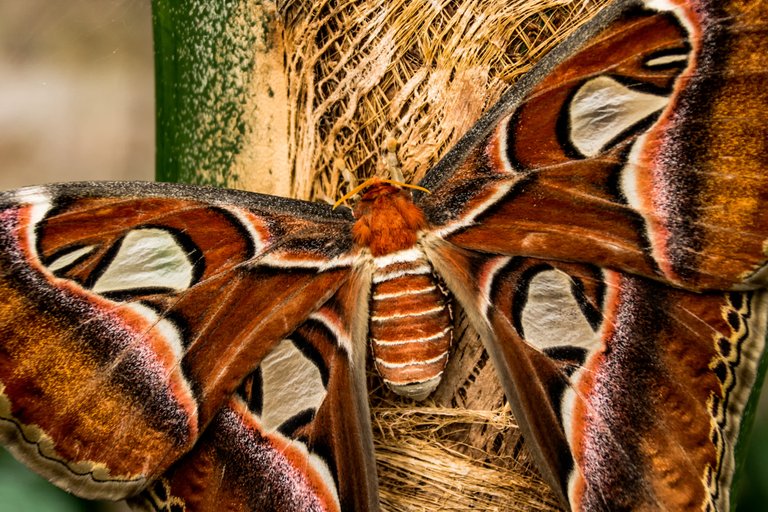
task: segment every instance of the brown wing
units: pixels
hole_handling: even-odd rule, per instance
[[[745,407],[753,391],[765,345],[768,298],[764,291],[696,293],[670,288],[652,280],[580,264],[477,254],[447,245],[432,249],[431,260],[459,300],[485,342],[518,421],[544,475],[573,510],[673,510],[688,509],[727,510]]]
[[[764,21],[768,15],[768,5],[760,1],[629,1],[613,4],[527,76],[421,183],[433,192],[419,199],[438,236],[464,248],[487,252],[583,262],[622,270],[691,289],[742,289],[764,286],[765,243],[768,236],[768,211],[762,207],[768,197],[768,183],[763,176],[768,165],[768,91],[762,85],[768,61],[768,35]]]
[[[764,350],[766,312],[763,270],[766,258],[768,181],[763,177],[768,166],[768,93],[761,85],[768,61],[767,3],[759,1],[626,1],[615,2],[523,79],[421,183],[433,193],[417,198],[433,228],[421,241],[431,261],[469,315],[491,355],[513,409],[543,473],[574,510],[728,509],[735,451],[746,403],[756,383],[757,366]]]
[[[364,354],[366,345],[364,339],[353,340],[353,332],[362,333],[354,321],[360,303],[365,304],[366,287],[355,279],[350,281],[327,303],[273,350],[244,382],[238,393],[215,417],[193,450],[176,463],[165,475],[134,501],[134,505],[147,510],[207,510],[354,511],[379,510],[365,377]]]
[[[117,499],[138,492],[189,449],[247,375],[280,342],[326,302],[348,278],[352,261],[349,216],[318,205],[244,193],[161,184],[113,184],[66,185],[22,190],[2,195],[0,217],[0,287],[0,431],[3,441],[15,455],[47,478],[81,496]]]

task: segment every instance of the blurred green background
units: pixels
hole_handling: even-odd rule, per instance
[[[94,179],[152,179],[154,174],[154,97],[152,40],[150,0],[71,0],[64,2],[45,0],[0,0],[0,190],[38,183]],[[17,464],[8,453],[0,449],[0,512],[26,512],[125,511],[125,505],[82,502],[59,490]],[[768,396],[763,392],[743,474],[739,512],[763,511],[768,509]]]

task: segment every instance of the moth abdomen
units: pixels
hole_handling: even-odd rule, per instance
[[[398,394],[419,400],[427,397],[437,386],[447,362],[452,336],[452,320],[448,297],[439,285],[431,267],[422,253],[412,248],[414,258],[404,262],[400,257],[393,262],[377,261],[377,267],[374,273],[371,298],[370,337],[376,368],[389,387]]]

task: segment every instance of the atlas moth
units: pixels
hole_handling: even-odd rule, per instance
[[[503,97],[422,180],[416,191],[378,179],[366,187],[355,210],[239,191],[156,183],[74,183],[7,191],[0,199],[0,438],[16,457],[59,486],[86,498],[131,499],[135,507],[148,510],[379,510],[364,370],[369,338],[382,379],[399,392],[422,399],[436,386],[449,355],[451,302],[459,303],[482,339],[540,471],[567,507],[576,510],[728,510],[743,417],[764,351],[766,323],[766,194],[768,1],[619,0],[607,8],[541,62]]]

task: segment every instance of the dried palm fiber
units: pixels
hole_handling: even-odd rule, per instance
[[[234,162],[237,187],[289,196],[333,202],[357,180],[388,172],[386,167],[399,166],[407,182],[416,182],[530,66],[607,2],[594,0],[394,0],[302,0],[277,3],[253,2],[249,17],[263,22],[255,27],[258,55],[249,77],[245,144]],[[456,342],[443,384],[427,402],[415,403],[395,396],[382,387],[376,375],[370,378],[372,412],[383,510],[395,511],[468,510],[559,510],[558,501],[533,467],[485,351],[459,311],[457,318]]]

